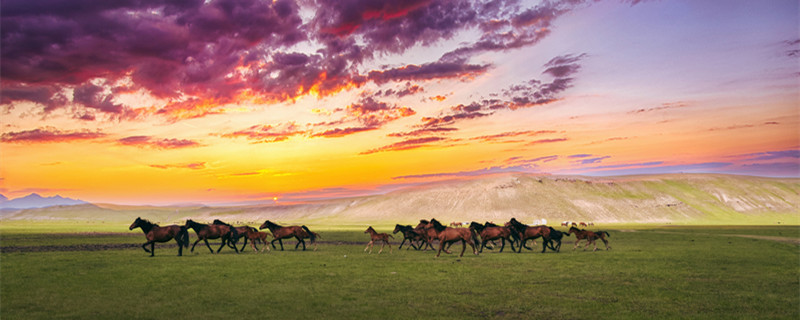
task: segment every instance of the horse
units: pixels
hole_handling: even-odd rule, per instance
[[[243,237],[245,238],[242,248],[238,251],[242,251],[245,249],[248,239],[245,235],[250,227],[248,226],[242,226],[238,227],[232,227],[235,228],[237,232],[237,236],[236,237],[233,241],[228,243],[229,247],[231,246],[235,246],[239,239]],[[223,225],[232,226],[218,219],[215,219],[212,223],[212,224],[217,225]]]
[[[229,225],[210,224],[212,225],[198,223],[190,219],[187,219],[185,226],[194,230],[198,237],[191,249],[192,253],[197,243],[203,240],[211,252],[211,253],[215,253],[208,243],[208,239],[221,239],[222,243],[217,252],[218,254],[227,243],[235,243],[234,238],[235,240],[238,236],[236,229]],[[233,248],[236,253],[240,253],[234,244]]]
[[[511,231],[508,227],[494,226],[487,226],[473,221],[469,228],[475,231],[479,235],[481,240],[481,244],[479,252],[482,253],[483,248],[486,247],[487,243],[492,240],[501,239],[501,248],[499,252],[503,251],[505,245],[505,241],[508,240],[511,244],[512,252],[515,251],[513,243],[511,239]]]
[[[303,246],[303,251],[306,250],[305,238],[310,238],[310,242],[315,245],[314,249],[316,252],[316,245],[315,243],[317,234],[310,231],[305,225],[299,226],[286,226],[286,227],[278,225],[268,220],[266,220],[258,229],[269,229],[274,238],[270,243],[275,250],[276,248],[273,242],[278,241],[283,252],[284,248],[281,240],[283,239],[294,237],[298,240],[295,249],[296,251],[301,243]]]
[[[421,241],[421,243],[425,240],[422,235],[416,232],[412,226],[408,225],[402,225],[396,224],[393,234],[400,232],[404,233],[403,234],[404,238],[399,247],[400,250],[403,244],[408,240],[410,246],[417,250],[422,249],[414,245],[413,241]]]
[[[478,246],[478,239],[474,230],[469,228],[450,228],[443,225],[435,219],[432,219],[429,224],[425,226],[426,230],[435,230],[435,231],[440,242],[438,252],[436,257],[440,256],[441,252],[444,248],[445,244],[451,244],[461,240],[462,243],[462,251],[459,257],[463,257],[467,243],[471,246],[475,255],[479,254],[476,247]]]
[[[182,256],[183,247],[188,247],[189,240],[189,236],[187,228],[183,226],[173,225],[162,227],[147,220],[138,217],[130,226],[129,231],[139,227],[144,233],[147,240],[142,246],[142,247],[146,252],[151,253],[150,257],[154,257],[154,246],[155,242],[168,242],[174,238],[178,245],[178,256]],[[150,251],[145,247],[149,244],[151,246]]]
[[[579,222],[579,226],[585,227],[588,225],[584,222]]]
[[[524,247],[527,240],[542,237],[544,241],[543,240],[542,247],[543,247],[542,252],[543,254],[545,252],[547,243],[549,241],[550,231],[550,227],[544,226],[529,226],[521,223],[514,218],[513,218],[505,225],[508,227],[512,227],[512,231],[517,231],[512,233],[512,237],[513,236],[521,241],[518,245],[518,253],[522,251],[522,247]]]
[[[434,250],[436,250],[431,242],[434,240],[438,240],[438,235],[436,231],[425,227],[431,223],[427,220],[422,219],[418,225],[414,229],[417,233],[421,235],[425,243],[425,246],[423,246],[423,250],[427,250],[428,246],[429,247]],[[449,250],[444,250],[448,253],[450,253]]]
[[[564,235],[569,236],[569,233],[560,231],[555,229],[551,227],[548,228],[550,228],[550,232],[549,241],[547,241],[548,245],[548,247],[552,250],[556,252],[560,252],[560,248],[562,243],[562,239]],[[557,246],[553,246],[553,242],[557,242]]]
[[[263,252],[265,249],[269,251],[270,247],[266,240],[270,234],[266,232],[259,232],[256,228],[252,227],[247,227],[245,233],[246,241],[247,239],[251,240],[251,246],[256,252]],[[256,246],[256,241],[261,241],[264,246],[260,251],[258,249]],[[245,249],[243,245],[242,251]]]
[[[561,224],[561,226],[568,227],[569,225],[569,221],[563,221]]]
[[[573,252],[577,247],[579,242],[585,239],[587,243],[584,247],[584,251],[590,244],[594,244],[593,252],[597,250],[597,245],[595,241],[599,239],[603,241],[605,245],[607,250],[612,248],[608,245],[608,241],[604,238],[607,236],[610,237],[609,233],[605,231],[600,231],[594,232],[586,230],[575,228],[577,227],[571,227],[567,234],[574,233],[577,239],[573,248]]]
[[[390,253],[392,253],[392,248],[390,243],[388,239],[394,237],[386,233],[377,233],[370,225],[364,233],[369,233],[371,239],[367,245],[364,250],[366,252],[369,248],[369,254],[371,254],[373,246],[375,241],[381,241],[381,247],[379,251],[379,254],[383,251],[384,245],[388,245],[390,249]]]

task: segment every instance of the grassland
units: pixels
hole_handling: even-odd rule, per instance
[[[573,251],[566,242],[561,253],[500,253],[487,251],[478,256],[444,255],[437,259],[433,253],[395,248],[393,254],[369,255],[363,252],[368,237],[359,229],[341,227],[330,229],[318,228],[324,240],[317,251],[295,251],[290,241],[287,250],[258,254],[248,251],[238,255],[225,248],[221,254],[210,254],[206,248],[198,246],[195,253],[176,258],[176,248],[158,244],[154,259],[136,246],[145,240],[139,231],[87,233],[83,227],[76,233],[69,232],[69,224],[17,227],[5,223],[0,226],[0,241],[3,247],[18,246],[131,244],[132,248],[91,251],[0,252],[0,316],[4,319],[52,319],[121,318],[152,319],[177,318],[371,319],[432,318],[441,319],[536,318],[595,319],[687,318],[796,319],[800,314],[800,251],[796,241],[800,239],[800,229],[796,226],[746,227],[698,226],[690,227],[616,226],[611,229],[611,251]],[[379,232],[388,232],[388,227],[378,227]]]

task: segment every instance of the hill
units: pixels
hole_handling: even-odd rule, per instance
[[[50,197],[43,197],[37,193],[33,193],[24,197],[10,200],[3,196],[0,199],[0,208],[5,209],[21,209],[40,208],[54,206],[63,206],[87,204],[85,201],[62,197],[58,195]]]
[[[2,219],[31,219],[100,220],[112,222],[126,222],[140,216],[161,223],[178,223],[190,218],[202,221],[210,221],[217,218],[232,222],[260,223],[267,219],[285,223],[299,223],[323,225],[406,224],[434,217],[443,221],[486,221],[503,222],[513,217],[530,223],[538,219],[547,219],[548,224],[555,225],[565,220],[605,223],[712,224],[800,224],[800,179],[701,174],[681,174],[611,177],[549,176],[526,174],[502,174],[463,180],[442,181],[400,190],[382,195],[319,201],[302,204],[222,207],[153,207],[143,206],[91,205],[21,210],[3,215]]]

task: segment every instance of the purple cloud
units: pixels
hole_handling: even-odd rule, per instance
[[[99,131],[91,131],[87,129],[71,131],[64,131],[51,127],[44,127],[31,130],[3,133],[0,137],[0,142],[7,143],[20,143],[24,144],[29,143],[45,143],[68,142],[87,140],[93,140],[106,137],[106,134]]]

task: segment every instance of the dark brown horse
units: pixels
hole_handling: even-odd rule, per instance
[[[584,251],[591,244],[595,245],[593,251],[597,250],[596,240],[599,239],[603,241],[605,245],[607,250],[612,248],[608,245],[608,241],[604,238],[611,236],[605,231],[600,231],[594,232],[577,228],[572,226],[567,234],[575,234],[576,238],[577,238],[574,246],[573,251],[577,248],[579,242],[584,239],[588,242],[584,247]]]
[[[258,229],[269,229],[274,238],[270,243],[275,250],[276,248],[273,242],[278,241],[281,247],[281,251],[285,250],[281,240],[294,237],[298,240],[295,249],[297,250],[300,244],[304,245],[302,250],[306,250],[305,238],[310,238],[310,242],[315,245],[315,251],[316,249],[316,240],[317,234],[310,231],[305,225],[301,226],[286,226],[286,227],[278,225],[268,220],[266,220]]]
[[[189,239],[189,235],[186,227],[183,226],[173,225],[162,227],[147,220],[138,217],[130,226],[129,231],[139,227],[144,233],[147,240],[141,247],[147,252],[150,253],[152,258],[154,255],[154,246],[155,242],[167,242],[173,239],[178,243],[178,256],[182,256],[182,250],[184,247],[188,247]],[[147,249],[147,245],[150,245],[150,250]]]
[[[512,228],[512,235],[520,241],[518,245],[518,254],[523,249],[527,240],[543,237],[542,248],[543,246],[542,253],[545,252],[547,243],[550,241],[550,227],[544,226],[529,226],[521,223],[514,218],[513,218],[505,225]]]
[[[185,225],[188,228],[192,228],[197,234],[198,238],[192,246],[191,251],[192,253],[197,243],[203,240],[211,252],[214,253],[208,242],[209,239],[221,239],[221,245],[217,251],[218,254],[224,246],[229,242],[235,244],[235,240],[238,236],[236,229],[229,225],[217,225],[211,224],[211,225],[199,223],[188,218]],[[233,248],[237,254],[239,251],[234,244]]]
[[[245,249],[248,239],[246,236],[248,229],[253,227],[245,226],[240,226],[238,227],[234,227],[236,230],[236,237],[232,243],[230,242],[228,243],[229,247],[231,246],[235,246],[238,241],[242,238],[244,238],[244,242],[241,249],[238,251],[242,251]],[[226,225],[232,227],[230,224],[224,222],[216,218],[211,224],[218,225]]]
[[[482,253],[483,248],[485,247],[489,241],[500,239],[501,241],[501,248],[499,252],[502,252],[504,248],[507,239],[511,245],[512,252],[515,251],[514,246],[512,239],[511,230],[509,227],[493,226],[486,226],[474,221],[470,224],[470,228],[474,230],[480,237],[481,240],[481,244],[479,252]]]
[[[388,245],[390,249],[390,253],[392,253],[392,248],[389,239],[394,237],[386,233],[379,233],[374,230],[370,225],[364,233],[369,233],[371,239],[367,245],[364,250],[366,252],[369,248],[369,254],[371,254],[373,246],[375,241],[381,241],[381,247],[379,251],[379,254],[383,251],[384,245]]]
[[[440,242],[438,251],[436,257],[440,256],[441,252],[444,248],[445,244],[451,244],[461,240],[462,244],[462,251],[459,257],[462,257],[466,249],[466,245],[469,244],[472,248],[475,255],[478,255],[477,247],[478,245],[478,239],[474,230],[469,228],[450,228],[443,225],[435,219],[433,219],[424,227],[428,230],[435,230],[435,231]]]
[[[569,232],[563,232],[555,229],[549,226],[550,230],[549,241],[547,241],[548,245],[548,247],[552,250],[556,252],[560,252],[560,248],[562,243],[562,238],[565,236],[569,236]],[[554,246],[553,243],[558,243]]]
[[[409,225],[402,225],[396,224],[393,234],[400,232],[402,232],[404,238],[399,247],[400,250],[403,244],[408,240],[410,246],[417,250],[421,249],[421,245],[425,240],[414,228]],[[420,242],[420,247],[414,246],[414,241]]]

